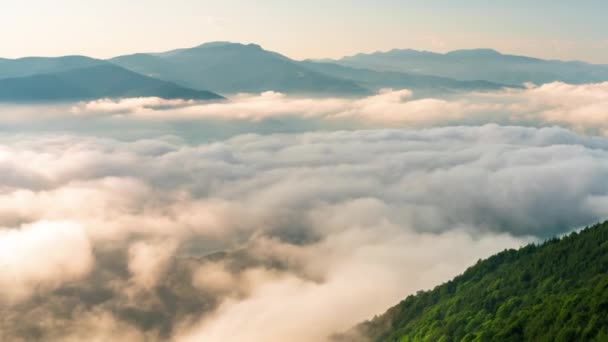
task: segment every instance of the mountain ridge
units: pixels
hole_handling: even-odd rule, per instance
[[[66,71],[72,69],[101,65],[107,63],[102,60],[80,55],[68,55],[56,57],[23,57],[14,59],[0,58],[0,79],[9,78],[13,78],[31,76],[37,74],[42,74]]]
[[[354,81],[367,88],[376,91],[386,88],[400,89],[404,88],[413,89],[415,96],[432,96],[446,94],[457,91],[481,91],[498,90],[506,88],[522,88],[521,86],[491,82],[483,80],[478,80],[462,81],[439,76],[400,72],[388,71],[377,71],[368,69],[356,68],[333,63],[303,61],[302,64],[311,69],[338,77]]]
[[[516,250],[507,250],[480,261],[455,278],[428,291],[422,291],[410,296],[381,315],[359,325],[347,333],[334,337],[338,341],[479,341],[606,341],[608,337],[608,221],[540,244],[531,244]]]
[[[276,52],[266,50],[258,44],[244,44],[225,41],[203,43],[193,47],[150,53],[136,53],[102,60],[80,55],[56,57],[27,57],[15,59],[0,59],[0,83],[5,85],[0,98],[6,100],[24,100],[37,98],[26,93],[35,90],[39,98],[73,98],[105,95],[108,91],[94,95],[80,82],[80,89],[74,89],[70,83],[60,79],[60,75],[51,80],[48,74],[104,65],[115,65],[138,75],[129,74],[133,81],[147,77],[149,82],[145,89],[157,88],[151,93],[159,93],[165,96],[183,96],[206,97],[196,91],[208,92],[208,98],[219,98],[211,95],[212,91],[223,94],[256,93],[275,91],[291,95],[355,97],[371,95],[383,88],[411,89],[416,97],[434,97],[469,91],[496,91],[505,88],[521,88],[524,83],[542,84],[547,82],[560,81],[568,83],[591,83],[608,81],[608,66],[575,61],[555,61],[523,56],[503,54],[493,49],[485,48],[456,50],[444,53],[406,49],[361,53],[336,60],[295,60]],[[27,83],[36,79],[49,86],[54,81],[55,87],[47,86],[47,95],[42,87]],[[147,92],[131,90],[116,96]],[[62,95],[57,92],[61,87],[65,87]],[[119,77],[130,78],[125,74]],[[168,82],[161,86],[159,82]]]
[[[296,62],[281,54],[265,50],[259,45],[222,42],[215,42],[200,45],[192,48],[172,50],[153,54],[139,54],[125,55],[112,58],[107,61],[136,72],[156,77],[197,89],[208,89],[227,94],[243,92],[258,93],[271,90],[290,94],[323,95],[367,95],[369,91],[353,82],[318,73],[303,67]]]
[[[608,64],[597,63],[593,63],[582,60],[577,60],[547,59],[539,57],[508,53],[504,53],[493,48],[469,48],[457,49],[444,52],[439,52],[427,50],[421,50],[410,48],[395,48],[387,50],[378,50],[371,52],[361,52],[336,58],[305,59],[312,61],[335,61],[359,56],[374,55],[402,55],[406,54],[423,55],[433,55],[442,56],[470,54],[470,53],[477,52],[486,53],[486,55],[497,55],[511,57],[519,57],[533,60],[553,62],[572,63],[581,63],[589,65],[606,67]]]
[[[513,84],[522,84],[528,82],[540,84],[558,81],[576,84],[608,81],[608,68],[600,64],[594,64],[578,61],[547,60],[534,57],[504,54],[492,49],[464,49],[441,53],[408,49],[395,49],[384,52],[361,53],[332,60],[330,62],[346,66],[364,68],[379,71],[407,72],[446,77],[461,80],[483,80],[500,83]]]
[[[0,79],[0,101],[8,102],[69,101],[76,101],[103,98],[148,97],[159,97],[169,99],[181,98],[203,100],[222,100],[223,96],[207,91],[195,90],[182,87],[175,84],[141,75],[109,63],[102,63],[91,66],[55,72],[43,73],[20,77]]]

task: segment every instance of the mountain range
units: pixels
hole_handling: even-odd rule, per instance
[[[69,56],[53,58],[31,57],[16,59],[0,59],[0,101],[71,101],[107,97],[116,98],[148,96],[205,100],[221,100],[225,96],[240,93],[258,93],[266,91],[276,91],[292,95],[360,97],[372,94],[383,88],[409,88],[418,96],[430,96],[450,94],[466,91],[490,91],[510,87],[521,87],[526,81],[538,84],[556,81],[572,83],[603,82],[608,80],[608,67],[580,62],[552,61],[520,56],[505,55],[490,49],[460,50],[444,54],[411,50],[396,50],[351,56],[336,60],[312,60],[298,61],[265,49],[258,45],[223,42],[212,42],[193,47],[158,53],[139,53],[102,60],[81,56]]]
[[[225,94],[232,94],[242,92],[257,93],[265,91],[276,91],[293,94],[316,95],[366,95],[369,91],[350,80],[336,77],[312,70],[282,55],[262,49],[259,45],[251,44],[247,45],[217,42],[204,44],[190,49],[182,49],[156,54],[136,54],[112,58],[110,62],[143,74],[171,81],[197,89],[210,89]]]
[[[608,80],[608,68],[604,65],[596,65],[578,61],[568,61],[546,60],[531,57],[503,54],[491,49],[456,50],[445,54],[407,49],[396,49],[386,52],[379,52],[350,56],[337,60],[326,60],[326,61],[346,66],[381,71],[407,72],[439,76],[461,80],[484,80],[492,82],[511,84],[521,84],[527,82],[540,84],[558,81],[575,84],[601,82]]]
[[[103,61],[97,61],[78,58],[67,58],[71,61],[59,60],[45,60],[40,63],[30,60],[40,70],[45,70],[40,73],[30,74],[37,68],[9,69],[4,69],[4,74],[20,74],[22,77],[11,77],[0,79],[0,101],[13,102],[52,101],[74,101],[92,99],[107,98],[146,97],[152,96],[170,99],[177,98],[182,98],[202,100],[220,100],[224,97],[209,91],[189,89],[173,83],[145,76]],[[19,62],[15,64],[29,64]]]
[[[472,266],[461,275],[429,291],[422,291],[408,297],[385,313],[359,325],[349,332],[335,337],[336,341],[392,341],[396,342],[431,341],[608,341],[608,221],[560,238],[553,238],[541,244],[531,244],[518,250],[506,250]]]

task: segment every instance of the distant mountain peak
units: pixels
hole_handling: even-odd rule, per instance
[[[403,49],[396,48],[386,51],[379,50],[371,53],[358,53],[354,55],[348,56],[343,57],[346,58],[353,58],[369,56],[382,56],[395,57],[407,55],[415,55],[431,53],[427,51],[421,51],[409,48]]]
[[[333,62],[346,66],[381,71],[388,71],[423,74],[468,81],[483,80],[504,84],[522,84],[528,82],[543,84],[558,81],[575,84],[605,82],[608,78],[608,71],[605,67],[581,62],[550,60],[500,52],[490,48],[476,48],[474,49],[460,49],[445,53],[439,53],[402,49],[348,56]]]
[[[245,44],[236,42],[222,41],[217,41],[213,42],[207,42],[199,45],[194,48],[201,48],[203,49],[208,48],[229,47],[235,47],[250,48],[258,50],[263,50],[263,49],[260,45],[251,43],[249,44]]]
[[[196,48],[216,47],[219,47],[228,45],[237,44],[232,42],[226,41],[215,41],[213,42],[206,42],[196,46]]]
[[[4,60],[21,61],[31,61],[35,60],[44,61],[60,61],[65,60],[63,61],[76,60],[82,60],[97,61],[97,62],[101,61],[94,58],[82,55],[65,55],[63,56],[54,57],[38,56],[31,56],[23,57],[12,59],[7,59],[3,58]]]
[[[485,56],[483,57],[490,56],[501,56],[502,54],[496,50],[488,48],[479,48],[477,49],[462,49],[451,51],[445,54],[445,55],[452,56]]]
[[[197,90],[143,75],[104,61],[93,60],[98,63],[92,64],[72,63],[68,65],[61,63],[61,58],[44,59],[45,64],[41,66],[38,60],[20,60],[12,63],[13,71],[18,68],[31,70],[35,69],[40,71],[32,75],[24,74],[0,79],[0,102],[7,102],[18,103],[22,102],[69,101],[77,101],[101,98],[156,97],[170,99],[223,100],[223,96],[204,90]],[[26,64],[28,65],[18,65],[14,63]]]
[[[379,51],[373,54],[377,55],[395,56],[410,55],[415,55],[429,53],[426,51],[421,51],[409,48],[405,48],[407,49],[393,49],[385,52]]]
[[[219,41],[205,43],[195,47],[168,51],[155,54],[150,59],[143,56],[121,56],[113,58],[111,62],[138,73],[173,82],[193,89],[210,89],[226,94],[233,94],[245,92],[256,93],[270,90],[294,94],[319,95],[355,95],[370,94],[368,90],[352,81],[330,76],[310,70],[297,62],[278,53],[263,49],[259,44],[247,44]]]

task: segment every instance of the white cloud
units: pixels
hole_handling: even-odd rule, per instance
[[[497,249],[518,246],[524,241],[506,236],[489,236],[474,239],[464,232],[451,232],[438,235],[406,232],[395,227],[374,227],[374,229],[355,229],[333,236],[319,244],[300,248],[308,251],[307,264],[316,264],[326,269],[324,278],[317,281],[300,277],[291,273],[279,275],[271,274],[257,280],[256,284],[251,284],[251,294],[244,299],[230,299],[223,303],[215,314],[205,320],[198,326],[176,337],[177,341],[281,341],[325,341],[328,336],[337,331],[344,331],[357,322],[370,318],[374,314],[378,314],[395,304],[406,295],[421,289],[426,289],[457,274],[459,270],[475,262],[480,255],[486,255]],[[275,257],[279,258],[290,256],[279,253]]]
[[[394,126],[428,127],[435,125],[494,123],[529,124],[534,126],[551,125],[561,125],[578,130],[604,134],[608,131],[608,83],[573,85],[557,82],[539,86],[529,85],[524,89],[507,89],[495,92],[475,93],[464,93],[453,98],[413,98],[410,90],[384,90],[375,95],[360,99],[324,98],[305,98],[291,97],[275,92],[268,92],[258,95],[244,94],[222,103],[211,103],[189,102],[151,98],[117,100],[103,100],[84,103],[74,107],[73,111],[79,113],[112,113],[140,119],[169,120],[192,120],[217,119],[235,121],[258,121],[267,119],[293,117],[312,120],[321,120],[326,123],[345,120],[354,122],[360,125],[377,127]]]
[[[0,135],[0,226],[22,228],[2,231],[0,243],[8,251],[0,256],[18,277],[0,275],[0,288],[28,308],[30,295],[44,293],[36,311],[0,309],[0,330],[11,331],[40,315],[54,318],[43,327],[58,336],[124,336],[142,339],[280,341],[296,335],[305,340],[318,340],[382,311],[406,295],[449,279],[477,260],[495,252],[600,220],[608,214],[608,139],[583,136],[562,128],[532,128],[489,125],[477,127],[449,127],[420,130],[380,129],[265,135],[246,134],[224,141],[192,145],[176,139],[126,141],[69,135],[53,136]],[[85,328],[90,323],[62,320],[54,313],[57,307],[102,319],[106,328],[121,330],[114,334]],[[60,296],[47,291],[69,286]],[[74,222],[67,225],[36,222]]]
[[[172,240],[158,240],[156,241],[139,241],[131,245],[128,250],[128,268],[132,275],[132,279],[135,285],[148,290],[157,285],[159,279],[166,270],[170,259],[172,257],[177,246]]]
[[[142,97],[138,98],[130,98],[115,100],[107,98],[81,103],[72,107],[70,112],[77,114],[94,112],[105,113],[114,113],[118,114],[126,112],[139,112],[147,110],[161,110],[171,108],[177,108],[196,104],[196,102],[192,100],[170,99],[164,99],[156,97]]]
[[[3,228],[0,232],[0,281],[0,299],[11,302],[21,300],[34,291],[44,289],[51,289],[59,286],[66,282],[79,279],[87,274],[93,265],[93,258],[90,244],[85,232],[78,224],[66,222],[56,222],[42,221],[15,229]]]

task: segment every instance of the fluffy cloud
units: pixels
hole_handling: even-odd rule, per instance
[[[406,295],[449,279],[479,258],[600,220],[608,214],[608,139],[584,136],[559,128],[533,128],[487,125],[476,127],[450,127],[421,130],[381,129],[266,135],[249,134],[211,143],[190,144],[174,137],[130,141],[69,135],[4,135],[0,137],[0,226],[8,227],[0,234],[0,259],[12,271],[0,276],[0,286],[14,304],[0,308],[0,338],[11,339],[43,335],[49,339],[198,340],[214,341],[237,340],[281,341],[299,335],[302,341],[318,340],[382,311]]]
[[[154,288],[158,283],[159,278],[162,276],[162,273],[167,271],[166,269],[173,254],[176,246],[172,241],[162,240],[157,241],[140,241],[136,242],[129,247],[128,252],[129,259],[128,262],[128,268],[132,275],[132,279],[136,286],[146,289]]]
[[[524,89],[454,95],[446,98],[415,98],[409,90],[386,90],[364,99],[296,98],[273,92],[237,96],[224,104],[147,98],[115,100],[103,99],[86,103],[51,106],[2,106],[0,144],[0,228],[0,302],[0,340],[227,341],[323,341],[327,336],[381,312],[410,293],[437,285],[457,274],[482,257],[599,221],[608,216],[608,139],[580,134],[607,132],[608,84],[574,85],[553,83]]]
[[[268,92],[257,95],[240,95],[224,103],[201,103],[149,98],[116,100],[100,100],[73,106],[72,112],[82,114],[111,114],[146,120],[204,120],[259,121],[283,118],[296,118],[306,120],[320,120],[325,124],[341,125],[346,128],[354,125],[379,127],[392,126],[426,127],[436,125],[494,123],[526,124],[537,126],[546,124],[561,125],[578,130],[605,134],[608,130],[608,83],[576,85],[555,82],[538,86],[530,85],[524,89],[507,89],[495,92],[475,93],[464,93],[448,98],[414,98],[410,90],[384,90],[375,95],[360,99],[322,98],[323,99],[289,97],[279,93]]]
[[[542,229],[562,229],[595,220],[603,215],[594,205],[606,189],[601,180],[606,176],[606,140],[597,138],[578,136],[566,130],[555,128],[538,129],[489,125],[481,127],[442,128],[420,131],[380,130],[260,136],[246,135],[222,142],[192,146],[179,142],[121,141],[75,138],[36,138],[5,144],[2,163],[5,174],[16,175],[5,179],[0,199],[0,216],[9,223],[49,219],[72,218],[91,223],[86,225],[93,235],[100,235],[105,231],[161,234],[171,228],[171,234],[203,233],[225,239],[227,230],[237,233],[259,229],[285,229],[290,219],[298,219],[310,226],[318,226],[313,220],[327,215],[322,211],[344,204],[353,199],[368,199],[375,214],[422,231],[445,231],[456,225],[466,225],[489,231],[507,231],[519,234],[543,235]],[[543,205],[550,200],[553,206]]]
[[[84,230],[77,224],[65,222],[55,222],[41,221],[14,229],[0,229],[0,263],[2,271],[0,275],[0,300],[11,302],[20,300],[31,294],[35,290],[55,288],[67,282],[76,280],[85,276],[92,267],[93,261],[91,246]]]
[[[227,300],[211,315],[196,326],[177,336],[177,341],[238,341],[242,340],[261,341],[324,341],[332,332],[347,330],[353,323],[369,318],[371,314],[381,312],[401,299],[404,295],[432,285],[454,275],[461,268],[475,261],[478,256],[489,253],[497,248],[520,245],[523,241],[506,236],[491,236],[472,239],[467,233],[451,232],[437,235],[406,232],[395,227],[375,227],[374,230],[356,229],[332,237],[318,244],[301,248],[310,255],[306,259],[307,267],[322,268],[323,277],[319,279],[303,277],[293,273],[277,274],[258,274],[253,283],[249,280],[250,292],[247,297]],[[274,257],[288,256],[292,253],[279,254]],[[271,247],[265,244],[276,252],[281,246]]]
[[[71,112],[75,114],[86,113],[114,113],[119,114],[127,112],[139,112],[149,110],[158,110],[178,108],[194,105],[197,103],[192,100],[170,99],[164,99],[156,97],[146,97],[144,98],[127,98],[116,101],[111,99],[100,99],[80,104],[71,108]]]
[[[122,114],[151,119],[182,119],[218,118],[230,120],[257,120],[288,115],[300,115],[312,117],[325,115],[330,112],[338,111],[350,102],[350,99],[328,98],[292,98],[280,93],[269,91],[258,95],[244,94],[235,96],[232,101],[216,103],[194,102],[189,102],[151,98],[128,99],[116,100],[106,99],[80,104],[73,107],[71,111],[78,114],[94,114],[105,113]],[[165,110],[157,110],[162,103]]]

